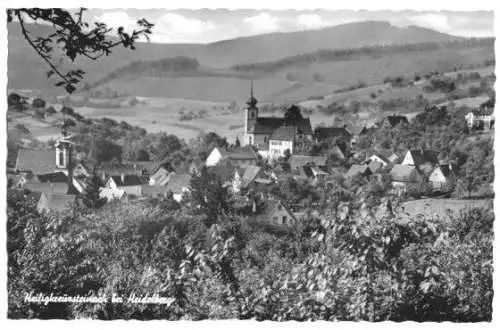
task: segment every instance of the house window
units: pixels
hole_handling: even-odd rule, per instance
[[[64,162],[65,162],[64,156],[64,152],[63,151],[59,151],[58,156],[58,162],[60,167],[64,167],[65,166]]]
[[[252,145],[253,143],[253,141],[252,136],[249,136],[249,144]]]
[[[278,220],[277,216],[274,216],[273,218],[273,222],[275,222],[275,224]]]
[[[264,137],[264,143],[268,142],[267,141],[267,137],[265,135]]]
[[[287,224],[287,217],[285,216],[282,217],[282,222],[283,224]]]

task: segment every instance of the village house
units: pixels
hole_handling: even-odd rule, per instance
[[[304,179],[308,180],[311,184],[315,185],[322,182],[325,182],[326,179],[330,174],[326,166],[319,166],[311,164],[306,164],[300,168],[298,174],[296,178]]]
[[[436,166],[429,176],[429,182],[433,190],[436,191],[446,192],[452,190],[453,186],[456,176],[455,172],[455,168],[450,164],[442,164],[437,166]]]
[[[166,186],[166,190],[172,192],[174,198],[177,202],[181,202],[184,197],[190,192],[190,187],[191,175],[187,173],[176,173],[170,179]]]
[[[352,147],[356,144],[355,138],[355,134],[351,133],[347,128],[347,125],[340,127],[317,127],[314,131],[314,140],[318,143],[332,139],[339,141],[343,141],[347,147],[348,146]]]
[[[391,114],[393,115],[386,116],[383,120],[381,124],[381,127],[388,128],[390,129],[400,125],[402,126],[410,124],[406,116]]]
[[[62,212],[70,210],[74,207],[74,203],[76,202],[76,196],[74,195],[63,194],[55,193],[51,193],[43,192],[40,196],[39,200],[37,204],[37,209],[39,213],[46,212]]]
[[[264,211],[262,215],[264,219],[275,225],[282,226],[294,226],[297,224],[297,220],[295,216],[291,210],[284,205],[281,201],[272,199],[274,200],[267,200]]]
[[[468,128],[471,129],[485,130],[489,130],[493,129],[495,120],[491,110],[487,109],[483,109],[481,108],[470,112],[466,114],[465,119],[467,123]]]
[[[431,150],[423,149],[412,149],[408,150],[401,164],[402,165],[416,166],[418,167],[427,164],[437,165],[439,162],[438,156],[439,152]]]
[[[350,179],[358,175],[367,176],[371,175],[372,173],[369,166],[367,165],[365,165],[353,164],[345,175],[346,179]]]
[[[250,147],[244,148],[235,148],[227,150],[219,147],[214,147],[211,152],[207,158],[205,163],[207,167],[215,166],[224,160],[230,161],[233,166],[244,164],[256,165],[258,160],[258,156],[256,152]]]
[[[403,164],[396,164],[392,169],[389,174],[392,180],[392,185],[395,190],[400,193],[404,193],[410,189],[418,188],[422,183],[425,180],[416,166],[407,165]]]
[[[242,166],[236,167],[234,171],[234,175],[232,183],[232,189],[234,193],[238,193],[244,190],[261,185],[267,185],[273,182],[266,174],[262,168],[257,166],[244,164]]]
[[[244,129],[244,136],[243,145],[256,147],[260,155],[264,158],[276,158],[284,155],[285,150],[290,150],[291,153],[305,145],[306,141],[312,141],[313,137],[310,119],[306,118],[297,119],[289,122],[283,117],[263,117],[259,116],[259,110],[257,106],[257,100],[253,94],[253,84],[252,84],[250,97],[245,108]]]
[[[122,175],[109,176],[105,181],[105,185],[100,190],[100,196],[107,199],[109,201],[116,199],[120,199],[125,196],[131,196],[138,197],[142,195],[142,179],[138,175],[128,174],[120,174]]]
[[[326,165],[327,157],[325,156],[314,156],[304,155],[296,154],[298,155],[293,155],[291,156],[289,161],[291,170],[299,170],[304,166],[308,164],[312,164],[318,166],[324,166]]]

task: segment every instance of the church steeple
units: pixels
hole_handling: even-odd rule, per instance
[[[251,80],[250,93],[250,97],[248,101],[247,100],[247,105],[250,107],[255,108],[257,104],[257,100],[254,96],[253,87],[253,79]]]

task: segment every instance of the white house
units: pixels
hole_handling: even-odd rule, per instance
[[[243,164],[251,164],[255,165],[257,163],[258,159],[257,153],[250,148],[239,148],[228,150],[223,149],[215,146],[209,155],[206,160],[206,166],[211,167],[215,166],[223,160],[228,160],[232,165],[237,166]]]
[[[451,164],[447,165],[440,165],[436,167],[431,173],[429,177],[429,181],[433,189],[439,191],[446,191],[452,189],[453,181],[455,177],[454,170]]]
[[[484,130],[489,130],[493,128],[494,120],[494,116],[489,114],[487,114],[482,111],[470,111],[465,117],[465,119],[469,128],[469,129],[476,128],[481,128]]]

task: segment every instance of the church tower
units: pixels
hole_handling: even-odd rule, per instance
[[[253,127],[256,122],[258,118],[257,100],[254,96],[253,91],[253,79],[251,82],[250,94],[250,98],[246,103],[245,111],[244,134],[244,145],[254,145]]]
[[[69,133],[68,135],[68,130],[65,119],[63,116],[63,122],[61,126],[61,136],[57,140],[55,145],[56,155],[56,168],[63,170],[69,174],[72,165],[71,162],[71,150],[72,148]]]

